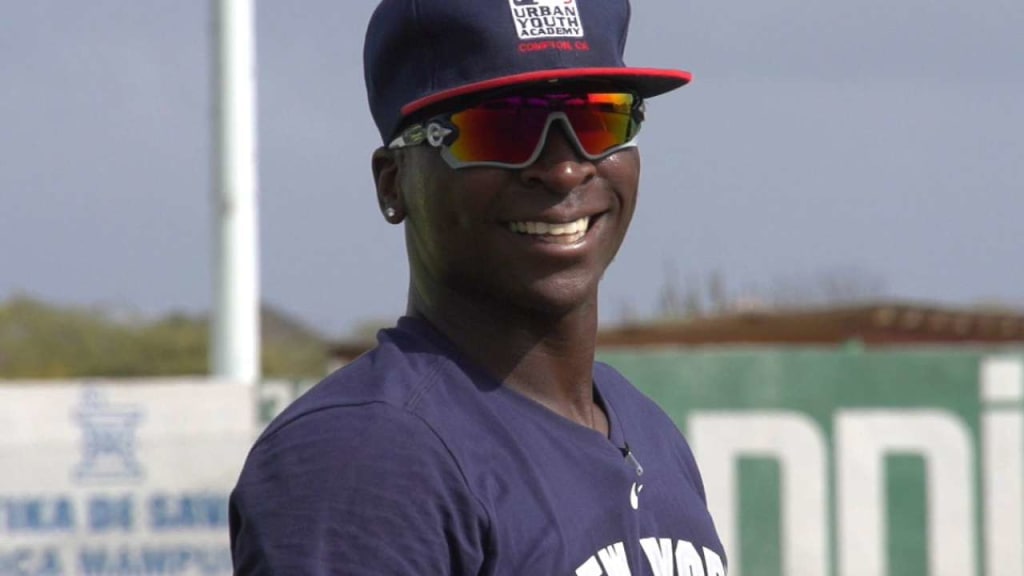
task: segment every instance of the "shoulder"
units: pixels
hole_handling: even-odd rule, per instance
[[[373,469],[381,472],[399,468],[447,468],[457,473],[460,468],[448,445],[459,440],[446,427],[449,421],[476,401],[473,382],[446,353],[427,337],[397,328],[381,332],[378,346],[318,384],[294,402],[269,424],[254,444],[247,461],[246,473],[260,466],[283,467],[288,474],[313,473],[334,467],[347,475]]]
[[[249,461],[285,465],[294,460],[302,467],[325,466],[348,466],[366,459],[370,461],[363,464],[381,465],[388,460],[399,460],[410,447],[415,449],[411,457],[436,459],[441,462],[449,458],[443,442],[437,436],[431,427],[414,413],[384,401],[377,400],[357,403],[326,404],[311,410],[298,412],[278,421],[259,438],[250,452]],[[315,461],[301,461],[302,454],[320,455]]]
[[[437,402],[433,391],[459,376],[452,363],[425,341],[400,333],[382,335],[378,347],[323,381],[286,409],[266,429],[251,449],[230,501],[232,551],[238,573],[366,574],[449,573],[455,564],[470,566],[479,560],[489,520],[470,488],[445,436],[438,432],[439,421],[420,405]],[[367,567],[367,558],[374,558],[374,567]]]
[[[365,558],[378,558],[383,573],[447,573],[450,559],[457,557],[470,564],[478,553],[487,521],[456,463],[432,429],[415,415],[382,402],[361,405],[332,407],[304,414],[265,436],[252,449],[230,500],[231,537],[237,569],[260,566],[274,573],[321,573],[305,569],[306,564],[330,568],[327,573],[366,570]]]
[[[342,480],[358,481],[368,472],[389,473],[402,469],[449,468],[457,474],[458,468],[437,428],[434,415],[424,413],[421,405],[439,393],[444,384],[464,378],[450,359],[431,339],[413,331],[398,327],[380,332],[376,347],[326,378],[295,401],[270,423],[253,445],[242,479],[251,481],[261,467],[273,468],[278,473],[296,477],[302,475],[331,474]]]
[[[331,374],[291,404],[267,426],[260,439],[275,435],[295,422],[325,410],[384,404],[408,411],[415,409],[417,402],[441,381],[452,378],[455,365],[448,356],[447,350],[436,345],[430,338],[397,327],[380,332],[376,346],[349,364]]]
[[[235,490],[241,499],[254,494],[261,499],[281,500],[291,507],[308,505],[316,506],[325,501],[356,505],[363,493],[381,490],[394,491],[394,497],[400,496],[407,485],[424,495],[430,492],[468,492],[462,471],[445,444],[428,424],[414,414],[383,402],[369,404],[334,406],[304,414],[283,424],[259,439],[250,452]]]

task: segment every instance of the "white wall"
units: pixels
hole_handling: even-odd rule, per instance
[[[10,382],[0,385],[0,576],[106,574],[230,575],[231,571],[227,521],[227,500],[258,427],[252,387],[201,380],[149,380],[142,381]]]

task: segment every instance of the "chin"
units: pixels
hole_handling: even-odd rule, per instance
[[[579,279],[567,280],[558,280],[547,278],[526,287],[520,292],[508,295],[508,302],[513,307],[528,313],[532,313],[541,319],[557,319],[578,311],[585,310],[592,307],[596,310],[597,300],[597,289],[598,279],[590,279],[583,281]]]

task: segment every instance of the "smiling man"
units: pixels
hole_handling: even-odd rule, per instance
[[[393,328],[380,332],[378,346],[301,397],[269,426],[254,446],[231,500],[232,549],[237,574],[524,575],[725,575],[725,556],[706,506],[701,478],[687,443],[669,418],[613,369],[595,361],[599,283],[625,238],[636,204],[641,160],[635,139],[645,119],[644,100],[688,83],[688,72],[626,67],[622,60],[630,7],[625,0],[383,0],[369,23],[364,53],[368,98],[384,145],[373,153],[372,166],[380,208],[387,222],[404,227],[410,276],[407,312]]]

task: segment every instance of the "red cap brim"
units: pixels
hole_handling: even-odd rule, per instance
[[[557,69],[531,72],[501,77],[473,83],[434,93],[404,105],[401,109],[402,116],[408,116],[443,101],[512,86],[550,82],[598,80],[608,80],[635,91],[644,98],[653,97],[683,86],[691,81],[692,76],[689,72],[678,70],[621,67],[623,68],[595,68]]]

